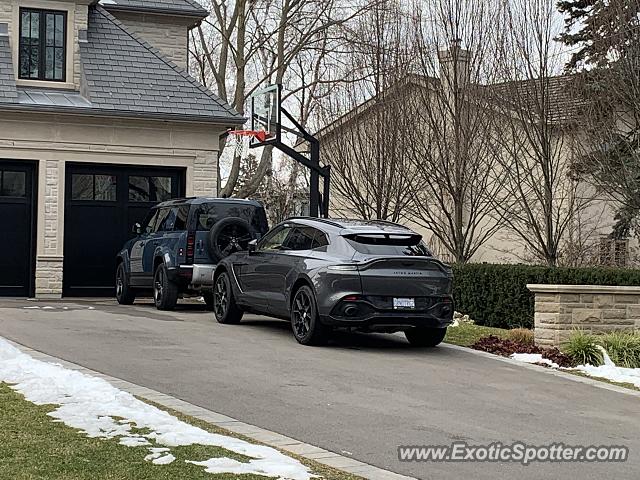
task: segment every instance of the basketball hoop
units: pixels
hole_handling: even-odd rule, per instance
[[[235,156],[242,158],[247,158],[252,139],[255,139],[259,142],[263,142],[268,138],[268,133],[263,130],[229,130],[227,133],[236,137],[235,152]]]

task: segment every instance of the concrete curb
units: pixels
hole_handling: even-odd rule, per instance
[[[240,434],[267,445],[314,461],[320,464],[371,480],[416,480],[415,478],[399,474],[347,457],[335,453],[253,425],[248,424],[222,414],[217,413],[154,390],[88,369],[80,365],[57,358],[22,345],[5,338],[6,341],[23,352],[38,360],[62,365],[63,367],[103,379],[115,387],[131,394],[235,433]]]
[[[450,344],[442,343],[439,348],[445,348],[462,351],[475,355],[481,356],[509,364],[515,366],[562,378],[576,382],[590,385],[599,388],[631,396],[640,397],[640,391],[637,391],[591,378],[576,375],[559,370],[538,365],[525,363],[509,358],[465,347]]]

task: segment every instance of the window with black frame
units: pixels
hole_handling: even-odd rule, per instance
[[[53,81],[62,82],[66,81],[66,26],[67,12],[25,8],[20,8],[19,65],[19,79]]]
[[[163,202],[172,199],[172,181],[171,177],[153,176],[129,176],[129,201],[136,202]]]

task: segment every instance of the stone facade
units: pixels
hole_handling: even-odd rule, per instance
[[[242,122],[242,118],[223,104],[192,85],[193,80],[186,78],[155,58],[157,54],[187,69],[188,33],[203,17],[197,10],[173,14],[117,9],[117,2],[105,2],[105,10],[94,6],[96,0],[0,0],[0,30],[9,36],[9,51],[5,45],[0,54],[11,58],[15,75],[8,80],[18,88],[52,89],[59,94],[62,90],[73,98],[83,96],[92,106],[78,110],[68,105],[51,104],[41,111],[29,104],[19,109],[4,110],[0,101],[0,159],[13,163],[24,161],[36,166],[35,199],[35,276],[30,283],[35,285],[35,296],[41,298],[61,298],[63,291],[65,236],[65,185],[69,163],[135,167],[167,167],[180,170],[184,175],[187,196],[217,196],[219,138],[228,128]],[[18,79],[20,7],[65,11],[67,16],[66,82]],[[104,82],[88,82],[92,57],[97,51],[102,54],[114,45],[123,48],[121,43],[100,44],[103,38],[118,38],[119,33],[125,36],[129,53],[103,69]],[[122,71],[143,74],[150,84],[141,89],[124,91]],[[152,53],[121,32],[121,28],[152,49]],[[93,95],[98,92],[113,95],[113,102],[104,102],[105,95]],[[170,88],[166,84],[164,73],[172,74]]]
[[[18,79],[18,40],[16,27],[19,23],[19,12],[21,7],[51,9],[66,12],[68,17],[67,40],[67,51],[66,82],[51,82],[27,80],[17,80],[18,85],[30,87],[42,87],[79,90],[81,86],[82,75],[80,61],[79,39],[82,31],[87,31],[88,13],[88,6],[92,0],[0,0],[0,23],[7,23],[10,37],[10,42],[12,49],[15,78]]]
[[[184,168],[186,175],[186,196],[217,196],[217,164],[219,144],[219,137],[223,132],[222,128],[204,124],[198,124],[116,119],[88,119],[69,115],[5,114],[0,121],[0,159],[37,161],[38,165],[36,276],[36,298],[61,298],[62,292],[64,253],[64,209],[65,171],[67,162],[81,162],[119,165],[164,166]]]
[[[187,62],[188,48],[187,41],[189,28],[193,22],[189,17],[182,19],[179,17],[143,14],[139,13],[133,14],[114,11],[113,13],[123,24],[129,31],[159,50],[166,58],[170,60],[183,69],[187,69]]]
[[[535,340],[537,345],[546,346],[559,346],[569,338],[573,330],[579,329],[597,333],[604,333],[617,330],[635,331],[640,329],[640,287],[632,286],[599,286],[577,285],[527,285],[528,289],[535,294]]]

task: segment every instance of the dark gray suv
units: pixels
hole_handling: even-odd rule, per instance
[[[333,328],[344,328],[367,332],[404,332],[409,342],[417,346],[435,346],[443,340],[448,326],[453,322],[452,272],[450,267],[433,257],[418,234],[403,226],[388,222],[355,220],[296,218],[280,223],[260,240],[250,242],[248,251],[234,254],[220,261],[215,271],[213,300],[216,319],[222,323],[238,323],[245,311],[273,316],[290,320],[296,340],[303,344],[320,344],[325,342]]]
[[[134,225],[133,229],[135,237],[127,242],[117,256],[116,295],[119,304],[133,304],[137,294],[152,291],[156,307],[161,310],[173,310],[180,295],[189,294],[201,294],[208,305],[212,306],[213,297],[211,290],[215,266],[220,260],[240,250],[246,250],[250,241],[260,239],[268,230],[267,219],[263,206],[256,201],[232,199],[208,198],[190,198],[161,203],[152,209],[143,223]]]

